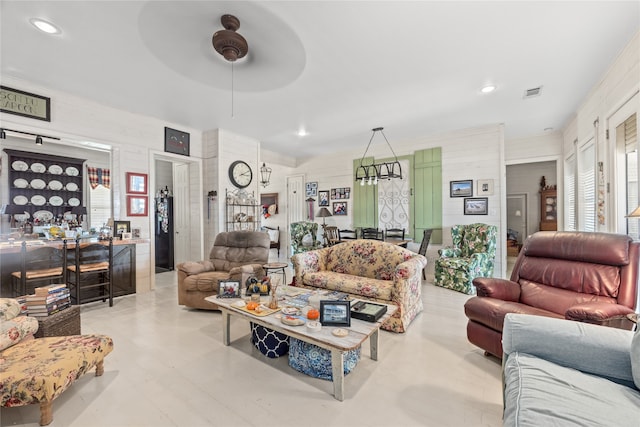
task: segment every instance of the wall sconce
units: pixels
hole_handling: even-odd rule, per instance
[[[270,167],[266,167],[266,165],[263,161],[263,165],[260,169],[260,175],[261,179],[260,180],[260,184],[264,187],[268,186],[270,183],[270,177],[272,170]]]
[[[38,135],[37,137],[36,135],[35,144],[38,145],[43,145],[43,141],[42,137]]]
[[[516,217],[520,217],[522,216],[522,212],[520,210],[516,210],[514,214]]]

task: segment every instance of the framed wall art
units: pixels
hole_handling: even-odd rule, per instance
[[[127,195],[127,216],[148,216],[148,196]]]
[[[307,182],[306,185],[306,197],[317,197],[317,193],[318,183],[316,182]]]
[[[185,132],[170,128],[165,127],[165,146],[164,151],[166,152],[188,156],[190,155],[190,134]]]
[[[493,180],[491,179],[487,179],[485,180],[477,180],[477,196],[486,196],[493,195],[494,191],[494,187]]]
[[[325,206],[326,207],[330,206],[329,205],[329,191],[319,191],[318,194],[318,205],[321,207]]]
[[[333,215],[347,215],[347,202],[333,202]]]
[[[50,98],[35,94],[15,89],[5,86],[0,86],[0,97],[3,101],[0,111],[7,113],[21,116],[51,122],[51,117]]]
[[[462,180],[460,181],[450,181],[450,197],[473,197],[473,180]]]
[[[464,198],[464,215],[488,215],[488,198]]]
[[[341,188],[332,188],[331,191],[331,199],[334,200],[349,199],[350,197],[350,187],[345,187]]]
[[[126,175],[126,193],[131,194],[147,194],[148,190],[147,181],[147,174],[127,172]]]

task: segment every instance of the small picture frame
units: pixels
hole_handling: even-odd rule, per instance
[[[464,215],[488,215],[488,198],[484,197],[485,198],[464,198]]]
[[[338,216],[343,215],[347,215],[347,202],[333,202],[333,215],[337,215]]]
[[[484,180],[477,180],[477,188],[476,190],[477,196],[488,196],[493,195],[494,191],[494,184],[492,179],[488,179]]]
[[[130,232],[122,232],[121,235],[122,240],[131,240],[132,238],[132,233]]]
[[[319,191],[318,194],[318,205],[321,207],[328,207],[329,205],[329,191]]]
[[[129,233],[131,230],[130,225],[130,221],[114,221],[114,225],[113,232],[114,237],[122,237],[123,233]]]
[[[340,188],[332,188],[330,197],[332,200],[336,200],[349,199],[350,197],[350,187],[344,187]]]
[[[165,126],[165,144],[164,151],[170,153],[178,154],[188,156],[190,155],[190,134],[185,132],[174,129]]]
[[[148,216],[148,196],[141,196],[127,195],[127,216]]]
[[[126,175],[126,194],[147,194],[148,190],[147,189],[147,174],[127,172]]]
[[[351,318],[350,301],[320,300],[320,321],[323,326],[351,326]]]
[[[450,198],[457,197],[473,197],[473,180],[461,180],[459,181],[450,181]]]
[[[317,197],[317,194],[318,182],[307,182],[306,185],[306,197]]]
[[[141,228],[139,227],[133,227],[132,230],[132,238],[137,238],[135,239],[141,238]]]
[[[241,294],[240,293],[240,281],[234,280],[220,280],[218,283],[218,293],[217,298],[239,298]]]

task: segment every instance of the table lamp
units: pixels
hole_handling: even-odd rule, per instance
[[[24,213],[24,209],[17,205],[6,204],[5,203],[0,210],[0,214],[3,214],[10,215],[10,226],[11,228],[15,228],[15,215],[18,214],[22,214]]]
[[[625,217],[629,218],[635,218],[640,217],[640,206],[639,206]]]
[[[331,217],[332,215],[330,211],[325,207],[322,207],[319,211],[317,215],[318,217],[322,217],[323,219],[323,230],[326,226],[326,217]]]

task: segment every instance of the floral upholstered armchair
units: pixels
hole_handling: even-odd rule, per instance
[[[492,277],[493,273],[496,248],[497,227],[480,223],[453,226],[451,231],[454,247],[444,248],[439,251],[440,257],[435,264],[435,285],[443,287],[467,294],[477,294],[472,282],[475,277]]]
[[[308,251],[322,248],[322,243],[317,238],[318,224],[314,222],[309,222],[303,221],[301,222],[295,222],[290,224],[291,236],[291,243],[292,255]]]

